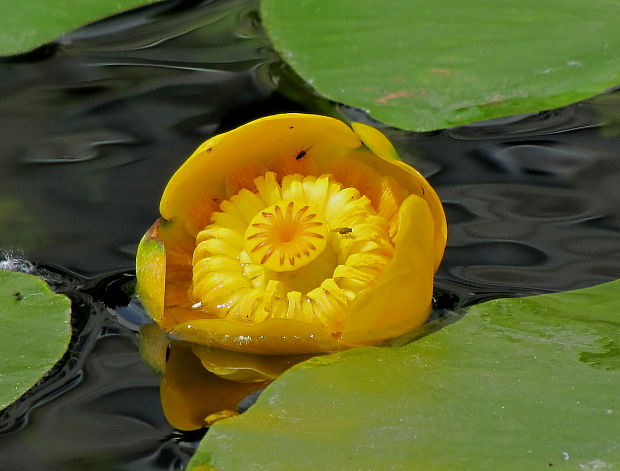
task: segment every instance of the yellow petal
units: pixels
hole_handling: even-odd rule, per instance
[[[180,225],[160,218],[149,230],[145,235],[139,245],[136,260],[136,269],[137,283],[136,292],[147,312],[162,328],[167,329],[174,325],[200,317],[204,317],[204,313],[191,307],[193,302],[189,297],[189,292],[191,285],[192,269],[191,260],[194,241]]]
[[[163,318],[164,312],[165,281],[166,277],[166,255],[163,243],[157,239],[157,230],[161,220],[158,220],[143,237],[140,242],[137,250],[136,261],[136,274],[137,280],[136,289],[136,293],[145,309],[156,322],[161,323]]]
[[[224,411],[234,410],[240,401],[253,392],[266,386],[266,382],[243,383],[224,380],[204,369],[200,360],[193,353],[190,347],[173,343],[170,347],[170,353],[166,369],[166,374],[160,384],[160,393],[163,410],[167,420],[175,427],[181,430],[194,430],[204,427],[206,417]]]
[[[341,341],[349,345],[372,345],[401,335],[423,324],[430,311],[432,298],[434,267],[433,251],[434,235],[432,215],[425,200],[412,194],[403,203],[399,212],[399,232],[397,236],[394,257],[372,288],[360,292],[350,307],[341,337]]]
[[[397,214],[402,203],[408,195],[405,190],[396,183],[392,177],[381,177],[381,192],[377,209],[377,213],[388,221],[390,221],[390,229],[389,233],[392,238],[395,235],[398,223]]]
[[[241,352],[268,355],[288,355],[305,354],[337,351],[343,348],[336,340],[320,328],[303,322],[286,319],[268,319],[261,323],[255,325],[221,319],[201,319],[175,326],[169,333],[176,339],[203,345]]]
[[[395,164],[405,170],[409,175],[417,184],[416,191],[412,192],[425,200],[431,213],[434,227],[434,241],[433,245],[434,259],[434,271],[436,271],[443,257],[444,252],[447,240],[447,223],[443,207],[438,195],[422,175],[412,167],[402,162],[395,162]]]
[[[255,168],[259,166],[269,169],[281,167],[283,158],[290,164],[289,172],[294,173],[298,168],[307,169],[307,160],[315,162],[320,167],[330,161],[360,147],[361,142],[352,130],[342,122],[336,119],[323,116],[302,114],[281,114],[260,119],[208,140],[177,170],[166,187],[160,205],[161,215],[168,220],[178,221],[185,226],[191,226],[192,209],[205,201],[216,199],[225,199],[232,195],[227,193],[226,175],[236,174],[238,168]]]
[[[242,353],[199,345],[194,345],[191,350],[199,357],[204,367],[210,372],[228,380],[245,382],[268,381],[275,379],[290,367],[310,357],[309,355],[262,355]]]
[[[355,189],[370,199],[374,207],[378,209],[378,205],[381,189],[378,183],[383,176],[360,159],[361,155],[371,156],[374,159],[378,159],[375,155],[363,148],[363,150],[345,156],[341,159],[333,161],[327,170],[343,188]]]
[[[363,167],[368,175],[367,179],[371,177],[370,169],[374,170],[376,177],[373,178],[375,187],[365,190],[371,199],[382,192],[381,184],[382,176],[390,177],[401,187],[411,194],[416,195],[425,200],[431,213],[435,229],[433,246],[434,258],[434,269],[436,270],[442,259],[447,239],[447,225],[444,211],[440,200],[436,192],[419,172],[404,162],[393,160],[389,156],[377,155],[368,151],[358,151],[345,157],[338,162],[339,168],[346,169],[348,164],[359,172]]]
[[[387,159],[392,159],[399,160],[398,153],[389,140],[382,132],[375,128],[359,122],[352,122],[351,126],[356,134],[371,151],[377,155]]]
[[[245,189],[255,192],[256,188],[254,181],[256,178],[266,173],[267,169],[263,163],[248,156],[250,158],[243,161],[238,162],[238,166],[228,171],[227,174],[223,175],[225,183],[226,195],[230,196],[239,193],[240,190]]]

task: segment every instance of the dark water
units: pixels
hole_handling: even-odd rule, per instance
[[[133,255],[138,239],[157,216],[159,196],[170,175],[202,140],[253,119],[278,112],[307,111],[370,122],[362,112],[317,98],[281,65],[260,27],[254,1],[171,1],[87,27],[31,54],[0,61],[0,175],[0,248],[9,249],[37,263],[55,288],[70,295],[74,302],[74,338],[69,352],[49,377],[0,415],[0,471],[146,470],[181,470],[201,434],[180,434],[167,425],[159,407],[158,380],[138,359],[136,330],[144,315],[126,293],[133,278]],[[448,213],[450,235],[446,256],[436,278],[440,304],[445,307],[459,306],[498,296],[514,296],[578,288],[620,278],[620,92],[612,92],[583,103],[551,111],[423,134],[385,129],[405,159],[423,171],[438,190]]]

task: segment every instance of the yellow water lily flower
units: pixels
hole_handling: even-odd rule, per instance
[[[426,180],[414,169],[399,160],[392,145],[378,130],[357,122],[350,127],[334,118],[302,114],[283,114],[260,119],[204,142],[173,176],[165,189],[160,206],[161,216],[141,240],[137,256],[137,293],[162,333],[180,343],[170,349],[165,382],[179,373],[180,364],[193,362],[217,376],[204,382],[229,380],[246,385],[243,394],[262,386],[287,367],[311,354],[330,352],[361,345],[375,345],[421,326],[430,311],[434,273],[441,260],[446,242],[446,219],[439,199]],[[162,399],[174,389],[167,385]],[[180,381],[190,381],[193,373],[189,373]],[[172,362],[178,367],[175,373],[170,372]],[[276,361],[274,355],[285,356]]]

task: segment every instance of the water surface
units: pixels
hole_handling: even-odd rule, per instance
[[[74,302],[74,338],[69,352],[46,381],[0,415],[0,470],[181,470],[201,433],[181,434],[166,423],[159,405],[158,380],[138,358],[136,332],[145,315],[123,289],[133,278],[133,258],[138,239],[157,217],[157,206],[164,184],[182,161],[205,139],[261,116],[287,111],[316,112],[373,123],[363,112],[323,100],[305,87],[278,60],[259,24],[256,1],[169,1],[91,25],[33,53],[0,62],[0,139],[3,151],[0,157],[0,246],[38,263],[57,290],[69,294]],[[500,296],[517,296],[578,288],[620,278],[620,106],[620,91],[565,108],[428,133],[411,133],[384,128],[404,158],[425,173],[444,201],[449,223],[449,243],[436,280],[442,306],[450,308]]]

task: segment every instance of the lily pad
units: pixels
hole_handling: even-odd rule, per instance
[[[583,471],[620,469],[620,280],[584,290],[526,298],[497,300],[473,307],[462,319],[417,341],[398,348],[365,347],[307,361],[290,370],[269,386],[250,410],[243,415],[217,423],[207,434],[188,469],[204,469],[258,471],[337,469],[342,470],[515,470],[553,469]]]
[[[425,131],[513,114],[533,112],[562,106],[596,95],[620,82],[620,37],[617,20],[620,16],[620,2],[605,0],[523,0],[516,2],[489,0],[439,0],[431,2],[423,0],[393,0],[386,4],[372,0],[262,0],[262,17],[268,33],[284,60],[321,94],[330,99],[366,110],[377,120],[403,129]]]
[[[67,349],[71,335],[70,315],[71,309],[71,302],[66,296],[53,293],[45,282],[33,275],[4,271],[0,271],[0,410],[12,403],[29,389],[55,365]]]
[[[12,55],[26,52],[51,41],[61,35],[86,24],[114,14],[153,2],[155,0],[99,0],[95,1],[75,0],[29,0],[17,2],[0,1],[0,55]]]

